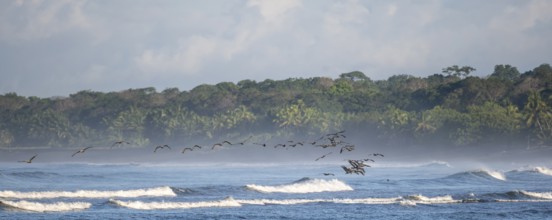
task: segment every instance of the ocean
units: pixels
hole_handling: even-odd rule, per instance
[[[500,170],[487,167],[468,169],[441,161],[413,164],[380,164],[366,169],[366,175],[345,174],[338,163],[198,163],[194,164],[132,163],[2,163],[0,170],[0,219],[552,219],[552,169],[542,166],[526,166],[508,170]]]

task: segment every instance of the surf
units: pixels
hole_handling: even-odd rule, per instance
[[[451,175],[446,178],[452,178],[463,179],[471,177],[476,177],[490,179],[496,180],[505,181],[507,180],[505,175],[502,173],[497,171],[485,169],[476,169],[478,170],[467,171],[454,174]]]
[[[0,204],[8,207],[27,211],[40,212],[58,212],[77,211],[87,209],[93,205],[91,203],[83,202],[59,202],[49,203],[31,202],[23,200],[19,201],[10,201],[0,200]]]
[[[202,208],[225,207],[239,207],[242,205],[230,197],[222,200],[208,201],[186,202],[164,202],[166,201],[158,202],[154,202],[132,201],[125,201],[113,199],[110,199],[110,202],[122,207],[133,209],[142,210],[150,210],[173,209],[181,209]]]
[[[326,192],[347,191],[351,191],[354,189],[345,183],[337,179],[326,180],[322,179],[316,179],[304,178],[289,184],[278,185],[274,186],[266,186],[262,185],[250,184],[246,185],[246,188],[252,190],[265,193],[311,193]]]
[[[111,191],[89,190],[65,191],[34,191],[30,192],[12,191],[0,191],[0,198],[23,199],[42,199],[65,198],[110,198],[117,197],[122,198],[145,197],[173,197],[177,195],[171,188],[167,186],[162,187],[150,188],[130,190],[115,190]]]

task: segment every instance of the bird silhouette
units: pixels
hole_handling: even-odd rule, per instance
[[[183,149],[182,152],[183,153],[184,153],[188,150],[189,151],[193,151],[193,148],[187,147]]]
[[[155,147],[154,152],[154,153],[159,149],[167,148],[170,149],[172,148],[168,145],[166,144],[164,145],[159,145]]]
[[[352,151],[356,148],[355,147],[354,145],[347,145],[343,147],[340,149],[340,154],[343,153],[344,150],[348,151]]]
[[[19,161],[17,162],[31,163],[32,163],[32,160],[36,158],[37,155],[32,156],[29,160],[23,161]]]
[[[120,141],[116,141],[112,144],[111,148],[117,145],[130,144],[130,142],[122,140]]]
[[[318,158],[315,159],[315,161],[317,161],[323,158],[324,158],[329,155],[333,153],[331,152],[328,153],[323,155]]]
[[[191,148],[195,148],[200,149],[202,148],[202,146],[195,144],[197,145],[195,145]]]
[[[73,158],[76,154],[83,153],[87,150],[93,147],[86,147],[84,148],[83,148],[72,154],[72,156]]]
[[[213,144],[213,145],[211,149],[212,149],[212,150],[216,148],[214,147],[221,146],[222,146],[222,143],[217,143]]]

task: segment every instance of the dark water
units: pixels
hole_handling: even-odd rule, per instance
[[[172,165],[133,164],[38,164],[4,163],[0,170],[0,219],[548,219],[552,218],[552,170],[545,167],[525,167],[513,170],[473,169],[458,168],[444,163],[410,166],[375,167],[367,169],[367,176],[345,175],[339,166],[334,164],[317,165],[311,164],[248,164]],[[336,176],[323,176],[329,172]]]

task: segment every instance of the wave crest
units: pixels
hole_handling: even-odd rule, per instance
[[[83,202],[63,202],[47,203],[31,202],[23,200],[21,201],[8,201],[0,200],[0,204],[13,208],[29,211],[40,212],[60,212],[73,211],[87,209],[91,207],[91,203]]]
[[[460,177],[460,178],[468,176],[474,176],[488,178],[504,181],[506,181],[506,178],[504,174],[500,172],[492,170],[482,169],[477,169],[479,170],[468,171],[455,174],[454,174],[448,177]]]
[[[544,167],[536,167],[532,170],[535,172],[546,175],[551,176],[552,176],[552,170],[548,168]]]
[[[328,180],[318,179],[306,179],[304,178],[299,181],[294,182],[290,184],[287,184],[275,186],[267,186],[251,184],[246,185],[246,188],[257,191],[267,193],[311,193],[324,192],[347,191],[351,191],[354,189],[342,181],[335,179]]]
[[[531,192],[525,191],[521,190],[523,191],[518,191],[522,194],[533,198],[543,199],[552,200],[552,192]]]
[[[0,191],[0,198],[30,199],[41,199],[64,198],[106,198],[119,197],[123,198],[140,197],[151,197],[176,196],[173,190],[167,186],[162,187],[150,188],[143,189],[129,190],[102,191],[96,190],[89,190],[67,191],[45,191],[31,192],[9,191]]]
[[[131,201],[125,201],[110,199],[110,203],[111,202],[120,206],[133,209],[144,210],[149,210],[172,209],[185,209],[196,208],[219,207],[239,207],[242,205],[230,197],[222,200],[212,201],[185,202],[153,202]]]

